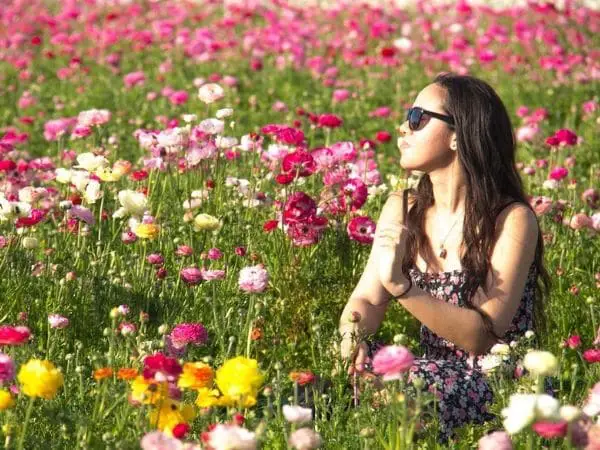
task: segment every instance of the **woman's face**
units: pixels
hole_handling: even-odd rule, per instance
[[[416,170],[429,173],[439,167],[445,167],[453,160],[455,152],[450,149],[451,142],[455,139],[455,132],[443,121],[425,114],[424,113],[418,130],[414,131],[409,128],[408,121],[404,121],[399,130],[400,135],[397,141],[401,154],[400,166],[407,170]],[[430,84],[419,93],[412,106],[447,115],[442,107],[447,92],[437,84]]]

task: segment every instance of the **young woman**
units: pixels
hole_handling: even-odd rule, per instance
[[[367,371],[374,347],[367,341],[356,341],[356,336],[370,335],[376,332],[392,299],[421,322],[421,342],[425,356],[416,360],[409,372],[409,381],[417,377],[425,382],[424,388],[437,393],[442,439],[447,439],[455,428],[469,422],[482,422],[490,417],[485,407],[492,399],[492,392],[481,369],[480,360],[495,343],[514,340],[543,321],[542,299],[549,291],[549,277],[543,265],[543,241],[536,215],[530,206],[515,166],[515,140],[510,118],[500,98],[487,83],[474,77],[446,73],[439,75],[419,93],[400,130],[398,144],[403,169],[424,172],[415,189],[390,194],[380,214],[371,253],[363,273],[342,314],[340,325],[342,357],[350,359],[350,373]]]

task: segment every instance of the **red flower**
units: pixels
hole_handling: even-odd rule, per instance
[[[559,437],[563,437],[567,434],[568,422],[564,420],[559,421],[561,422],[554,422],[542,421],[534,423],[532,426],[533,431],[543,438],[550,439]]]
[[[268,232],[272,231],[273,229],[277,228],[278,224],[278,221],[276,220],[268,220],[270,221],[266,221],[263,225],[263,231]]]
[[[175,438],[180,439],[184,438],[190,430],[191,428],[189,424],[185,423],[179,423],[172,429],[172,433]]]
[[[298,172],[298,176],[302,177],[306,177],[314,173],[316,169],[316,162],[311,154],[303,150],[296,150],[295,152],[287,154],[282,161],[282,167],[284,172],[295,174]]]
[[[323,114],[319,116],[318,125],[322,127],[332,128],[336,128],[341,126],[343,122],[342,118],[334,114]]]
[[[289,376],[291,380],[297,382],[299,386],[303,386],[314,382],[316,377],[315,376],[311,371],[301,371],[299,372],[291,372]]]
[[[25,343],[31,338],[31,333],[28,327],[24,326],[0,326],[0,345],[20,345]]]
[[[149,173],[145,170],[140,170],[132,172],[130,176],[132,180],[137,181],[141,181],[147,178],[148,178]]]
[[[290,172],[288,173],[281,173],[277,175],[276,174],[275,180],[278,184],[283,185],[287,185],[289,184],[293,181],[295,177],[295,173]]]
[[[18,218],[15,224],[16,228],[27,227],[31,227],[39,223],[44,217],[44,213],[40,210],[34,208],[31,212],[29,217],[22,217]]]
[[[327,225],[328,221],[325,217],[319,216],[312,216],[302,222],[294,222],[289,225],[287,230],[287,234],[293,241],[294,245],[304,247],[316,244],[321,239],[322,232]]]
[[[583,358],[589,363],[595,363],[600,362],[600,349],[589,349],[583,352]]]
[[[346,210],[346,196],[350,199],[351,210],[354,211],[363,206],[366,201],[368,194],[368,189],[364,182],[358,178],[351,178],[342,185],[342,196],[340,196],[340,205],[342,209]]]
[[[385,131],[378,131],[376,134],[376,140],[380,142],[385,143],[390,141],[392,136],[391,135],[389,132]]]
[[[354,218],[348,223],[347,230],[348,234],[351,239],[364,244],[371,244],[374,239],[374,235],[376,228],[376,224],[373,220],[366,216],[359,216]]]
[[[15,162],[11,160],[0,160],[0,171],[10,171],[15,170],[17,166]]]
[[[183,371],[176,358],[168,357],[162,353],[158,352],[148,356],[144,360],[144,365],[143,376],[147,379],[154,379],[157,381],[175,381]]]
[[[381,56],[385,58],[390,58],[395,56],[396,52],[395,48],[391,47],[384,47],[381,51]]]

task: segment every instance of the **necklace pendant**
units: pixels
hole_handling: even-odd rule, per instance
[[[447,250],[445,248],[441,248],[440,250],[439,257],[443,259],[445,259],[447,255]]]

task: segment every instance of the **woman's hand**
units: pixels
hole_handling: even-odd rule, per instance
[[[368,356],[368,349],[367,344],[363,341],[355,343],[353,338],[344,338],[341,343],[341,355],[344,360],[349,360],[350,364],[348,370],[348,374],[353,374],[354,372],[361,373],[365,371],[367,363],[370,363],[370,359]]]
[[[379,276],[382,286],[392,295],[397,295],[403,292],[408,281],[401,270],[402,260],[406,250],[407,236],[408,234],[407,229],[404,225],[395,223],[384,223],[377,226],[373,245],[377,246],[379,269]]]

